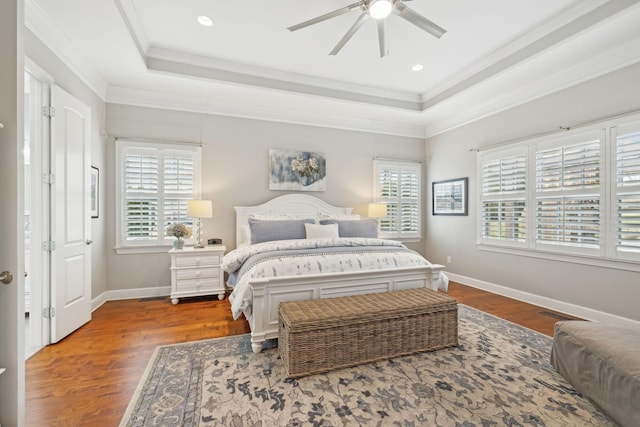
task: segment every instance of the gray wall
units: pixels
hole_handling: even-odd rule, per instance
[[[498,253],[478,250],[476,246],[478,208],[477,154],[468,150],[493,143],[543,132],[623,111],[640,108],[640,63],[568,89],[427,140],[427,152],[431,159],[427,168],[427,182],[458,177],[469,177],[469,217],[453,217],[429,216],[427,221],[426,254],[430,261],[445,264],[447,255],[452,257],[452,263],[446,266],[448,271],[470,278],[561,301],[633,319],[640,320],[637,303],[640,299],[640,273]]]
[[[107,104],[107,131],[111,137],[107,147],[106,202],[110,208],[105,212],[107,219],[106,239],[110,249],[108,253],[109,290],[166,286],[170,284],[168,254],[118,254],[112,249],[115,245],[115,182],[114,171],[115,159],[113,137],[130,137],[184,141],[204,141],[202,198],[213,200],[214,217],[204,221],[204,237],[221,237],[228,250],[235,248],[235,206],[260,204],[285,192],[268,190],[268,149],[290,149],[324,152],[327,159],[327,191],[309,193],[333,205],[353,207],[355,213],[366,216],[367,204],[372,201],[373,193],[372,160],[375,156],[422,161],[424,157],[424,140],[316,127],[147,108]],[[423,243],[407,244],[419,252],[425,251]]]
[[[92,165],[100,168],[101,180],[103,182],[105,162],[105,142],[101,135],[101,130],[105,129],[105,102],[79,78],[52,52],[34,35],[29,31],[25,29],[25,55],[51,76],[56,84],[91,108],[92,115],[91,119],[92,125],[91,134],[92,144],[91,151]],[[92,228],[92,298],[97,297],[107,290],[106,252],[105,239],[104,193],[101,191],[99,204],[100,212],[99,218],[91,220]]]

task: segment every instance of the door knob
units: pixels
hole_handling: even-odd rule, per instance
[[[4,272],[0,273],[0,282],[7,285],[11,283],[13,279],[13,276],[11,272],[7,271],[2,271]]]
[[[92,244],[92,240],[88,239],[86,241],[86,245],[90,245]]]

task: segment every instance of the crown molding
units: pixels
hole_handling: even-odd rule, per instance
[[[33,0],[25,0],[25,26],[49,49],[101,99],[106,101],[106,95],[108,84],[96,70],[91,67],[59,29]]]
[[[421,99],[423,111],[448,98],[474,85],[491,75],[504,70],[537,51],[547,48],[558,42],[559,33],[553,38],[548,36],[576,20],[576,16],[581,17],[608,3],[611,0],[592,0],[582,2],[560,14],[553,19],[499,48],[467,68],[461,72],[422,94]],[[573,28],[570,32],[577,32],[579,28]]]
[[[298,108],[275,107],[271,105],[261,105],[256,102],[248,102],[242,99],[226,99],[210,97],[197,97],[187,94],[179,94],[114,86],[109,86],[107,93],[107,103],[180,111],[210,114],[224,116],[330,128],[424,139],[425,135],[425,126],[403,123],[396,121],[387,121],[342,114],[334,114],[327,110],[305,111]]]
[[[151,46],[146,54],[149,69],[160,71],[176,71],[166,69],[161,63],[179,64],[182,68],[179,74],[192,75],[235,83],[287,90],[293,92],[308,93],[348,100],[359,100],[354,98],[363,98],[363,102],[419,111],[420,94],[376,87],[285,71],[238,62],[209,57]]]
[[[312,80],[320,80],[309,76],[295,75],[299,78],[285,79],[287,73],[282,73],[276,78],[266,77],[262,75],[251,74],[199,65],[195,65],[183,62],[163,59],[147,56],[146,61],[149,70],[173,74],[180,76],[188,76],[232,84],[276,90],[323,97],[346,101],[353,101],[373,105],[396,108],[411,111],[420,111],[420,106],[418,102],[371,95],[361,88],[335,81],[325,80],[326,86],[318,85]],[[266,70],[265,74],[276,74],[276,70]],[[313,83],[300,83],[294,80],[306,80]],[[342,85],[343,89],[336,89]],[[413,97],[417,99],[417,95]]]
[[[638,39],[617,47],[600,55],[592,56],[587,60],[554,74],[549,75],[524,86],[520,86],[515,90],[505,92],[503,97],[494,98],[469,111],[450,117],[446,120],[430,121],[426,131],[426,138],[430,138],[484,118],[571,87],[618,70],[630,65],[640,62],[640,39]]]

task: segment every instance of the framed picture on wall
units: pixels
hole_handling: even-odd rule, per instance
[[[90,210],[92,218],[98,218],[99,214],[99,170],[97,167],[91,166],[90,191]]]
[[[326,158],[324,153],[287,150],[279,150],[271,149],[269,152],[269,190],[317,191],[325,191],[326,187]]]
[[[468,178],[459,178],[432,182],[432,215],[438,215],[464,216],[468,215]]]

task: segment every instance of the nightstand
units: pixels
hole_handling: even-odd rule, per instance
[[[181,249],[171,249],[169,253],[171,257],[171,304],[177,304],[180,298],[207,295],[217,294],[219,301],[225,297],[225,289],[223,272],[220,266],[226,249],[225,245],[213,245],[202,248],[185,247]]]

